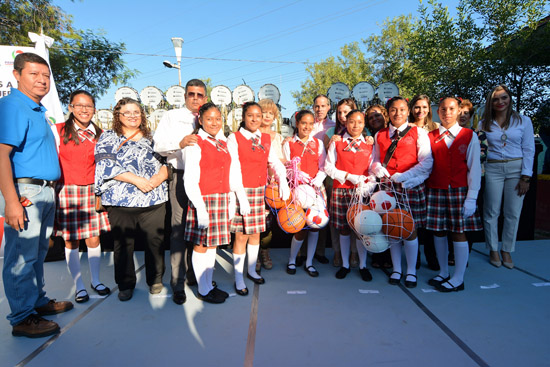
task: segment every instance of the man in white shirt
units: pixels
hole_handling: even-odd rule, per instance
[[[171,220],[170,253],[172,270],[171,275],[171,285],[173,293],[173,301],[177,304],[183,304],[186,299],[184,285],[187,269],[188,284],[196,284],[191,263],[192,243],[190,248],[184,240],[185,225],[184,220],[186,216],[188,201],[183,182],[183,162],[182,149],[197,142],[197,136],[192,134],[194,129],[198,126],[198,113],[200,106],[207,102],[206,86],[201,80],[193,79],[187,82],[185,89],[185,104],[183,108],[171,110],[165,113],[159,123],[154,135],[154,150],[167,158],[167,162],[173,166],[174,172],[173,178],[169,185],[170,202],[172,211]]]

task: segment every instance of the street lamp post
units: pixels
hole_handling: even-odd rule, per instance
[[[176,56],[177,61],[177,65],[174,64],[168,61],[167,60],[163,61],[164,66],[170,68],[174,68],[178,69],[179,84],[181,87],[181,63],[182,45],[184,41],[182,38],[176,37],[172,37],[174,38],[171,38],[174,48]]]

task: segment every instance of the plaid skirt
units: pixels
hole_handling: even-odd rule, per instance
[[[426,205],[425,184],[423,183],[419,185],[412,188],[405,189],[399,184],[394,185],[394,190],[397,192],[403,192],[407,194],[409,204],[411,211],[415,224],[415,229],[424,228],[426,225],[427,209]]]
[[[57,203],[54,226],[54,236],[60,236],[67,241],[75,241],[99,236],[102,232],[106,232],[111,230],[107,212],[99,213],[95,212],[95,202],[94,185],[81,186],[77,185],[69,185],[57,184],[56,188],[57,196]]]
[[[186,219],[186,226],[184,239],[196,245],[209,246],[216,246],[230,244],[229,221],[229,210],[228,212],[229,198],[228,193],[219,193],[217,194],[203,195],[202,197],[207,211],[209,215],[209,228],[199,229],[198,224],[196,209],[190,200],[189,202]]]
[[[266,229],[266,216],[264,196],[265,194],[265,186],[254,188],[244,188],[250,205],[251,210],[250,214],[243,216],[240,213],[240,205],[237,199],[236,207],[236,211],[234,216],[230,223],[230,232],[234,233],[241,232],[245,234],[254,234],[264,232]]]
[[[330,220],[336,229],[341,230],[350,229],[349,225],[347,221],[347,211],[349,207],[352,195],[355,189],[341,188],[333,188],[329,208]]]
[[[480,231],[482,228],[480,217],[477,211],[471,217],[464,219],[462,214],[463,206],[468,191],[468,187],[459,187],[461,188],[439,189],[428,188],[427,193],[427,222],[426,229],[434,231],[449,231],[458,233],[462,233],[466,231]]]

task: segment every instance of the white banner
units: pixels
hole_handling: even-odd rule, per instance
[[[6,96],[11,93],[11,88],[17,88],[17,82],[13,74],[13,66],[14,60],[17,55],[18,54],[26,52],[34,52],[34,48],[30,47],[4,46],[0,46],[0,98]]]

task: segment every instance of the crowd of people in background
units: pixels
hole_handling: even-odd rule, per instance
[[[83,89],[71,93],[68,120],[50,129],[40,100],[49,92],[49,64],[39,56],[26,52],[16,57],[13,69],[19,86],[0,101],[0,214],[5,217],[4,287],[11,311],[8,316],[14,336],[41,337],[60,332],[57,324],[41,317],[71,310],[73,302],[48,299],[44,286],[43,265],[51,232],[64,239],[67,265],[75,286],[75,303],[89,301],[89,290],[106,297],[111,291],[100,279],[101,233],[111,231],[114,241],[114,277],[120,301],[130,301],[137,283],[133,255],[136,239],[144,239],[145,277],[151,295],[163,291],[165,215],[170,204],[170,282],[173,302],[180,305],[186,301],[185,284],[197,286],[196,298],[208,303],[224,303],[229,294],[213,280],[217,247],[232,243],[235,294],[243,296],[250,294],[244,277],[255,284],[269,283],[259,270],[273,268],[268,245],[277,222],[266,206],[263,195],[267,184],[276,183],[280,200],[287,201],[291,195],[286,164],[300,157],[300,178],[321,193],[331,217],[326,231],[310,228],[294,233],[285,272],[293,276],[300,266],[311,278],[320,276],[313,260],[326,265],[325,243],[332,243],[335,277],[344,280],[355,266],[364,282],[372,281],[367,250],[352,231],[346,217],[352,195],[359,187],[367,197],[380,181],[391,182],[395,189],[407,195],[415,228],[405,239],[391,239],[388,251],[371,255],[371,267],[391,269],[388,284],[416,288],[421,244],[430,270],[439,272],[427,282],[441,292],[464,291],[469,252],[468,233],[484,229],[492,266],[514,268],[512,257],[523,200],[533,175],[534,135],[531,120],[513,110],[512,93],[502,84],[488,92],[483,116],[475,132],[469,125],[474,111],[471,102],[450,95],[440,98],[437,111],[440,123],[434,122],[430,97],[420,94],[409,101],[399,95],[361,112],[352,99],[342,99],[335,108],[335,121],[330,120],[331,101],[323,94],[314,98],[312,110],[296,111],[294,135],[285,139],[271,127],[280,112],[272,100],[244,103],[240,129],[226,137],[221,111],[208,100],[206,84],[194,78],[185,85],[185,107],[166,112],[154,133],[149,129],[143,106],[136,100],[124,97],[114,106],[112,128],[104,131],[92,122],[96,99]],[[80,271],[79,242],[85,240],[91,277],[88,289]],[[498,239],[498,218],[502,208],[504,220],[501,248]],[[407,262],[402,267],[402,251]],[[454,273],[448,269],[452,260]]]

